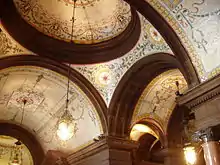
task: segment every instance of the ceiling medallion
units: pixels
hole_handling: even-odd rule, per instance
[[[112,80],[111,70],[107,68],[104,68],[100,69],[98,72],[97,70],[96,76],[95,74],[97,84],[98,84],[102,86],[106,86],[110,84]]]
[[[146,29],[148,34],[153,42],[159,43],[163,43],[164,41],[162,37],[158,31],[151,25],[150,24],[146,26]]]
[[[80,0],[76,1],[76,7],[85,7],[94,6],[95,3],[99,1],[100,0]],[[59,0],[57,1],[61,1],[65,2],[66,5],[74,5],[74,0]]]

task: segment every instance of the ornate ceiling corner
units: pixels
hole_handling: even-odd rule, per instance
[[[88,145],[93,142],[93,139],[103,133],[103,128],[100,117],[91,101],[81,89],[75,84],[71,82],[70,85],[70,91],[69,110],[74,118],[75,128],[75,134],[73,138],[65,143],[61,142],[56,135],[56,129],[57,122],[63,113],[65,108],[65,99],[67,84],[67,78],[51,70],[39,67],[29,66],[19,66],[15,67],[10,67],[0,71],[0,86],[1,90],[0,95],[0,114],[1,112],[0,120],[10,121],[18,124],[21,118],[22,101],[25,97],[27,99],[27,103],[25,107],[25,112],[23,123],[37,138],[46,152],[49,150],[59,150],[65,153],[70,153]]]
[[[213,0],[211,3],[206,0],[202,1],[198,0],[193,1],[187,0],[179,0],[175,1],[161,0],[160,1],[154,0],[146,0],[149,4],[155,8],[165,19],[173,29],[179,37],[187,51],[194,66],[198,74],[201,81],[203,82],[215,76],[220,73],[220,68],[218,52],[219,52],[219,40],[220,42],[219,33],[219,25],[220,23],[218,17],[220,12],[219,10],[220,4],[218,0]]]
[[[119,82],[128,69],[139,60],[143,59],[142,58],[152,54],[164,52],[166,53],[173,54],[171,50],[164,40],[160,34],[143,16],[139,14],[139,15],[141,22],[141,34],[139,40],[133,49],[128,53],[122,57],[105,63],[90,65],[72,65],[72,67],[78,71],[88,79],[96,88],[98,90],[108,106],[112,97],[113,93]]]
[[[170,70],[163,73],[158,76],[151,81],[147,86],[139,99],[134,111],[132,119],[132,125],[139,122],[140,121],[146,119],[152,119],[156,121],[163,127],[162,129],[166,132],[168,122],[174,108],[175,108],[176,104],[175,99],[176,101],[176,96],[175,92],[177,91],[176,82],[177,80],[179,83],[179,87],[181,91],[182,92],[186,90],[187,88],[187,84],[183,76],[179,70],[175,69],[176,70]]]
[[[6,31],[0,23],[0,44],[1,42],[0,47],[0,58],[1,58],[5,57],[10,56],[25,54],[34,54],[32,53],[26,49],[24,48],[15,41]]]

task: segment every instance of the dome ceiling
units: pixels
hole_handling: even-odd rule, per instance
[[[94,106],[88,98],[76,84],[71,83],[70,88],[70,93],[69,110],[73,117],[76,125],[75,136],[64,145],[58,138],[56,135],[56,125],[59,119],[62,115],[64,111],[65,105],[67,82],[66,78],[50,70],[38,67],[27,66],[25,67],[11,67],[0,71],[0,120],[12,121],[20,124],[23,104],[22,100],[26,98],[27,102],[25,106],[23,124],[23,126],[33,133],[39,141],[46,152],[49,150],[58,150],[68,153],[92,142],[94,138],[103,133],[100,119]]]
[[[75,11],[74,8],[74,1],[72,0],[14,0],[15,5],[18,11],[25,21],[26,21],[42,33],[60,40],[69,41],[71,40],[72,23],[72,19],[74,16],[73,35],[73,39],[75,43],[84,44],[98,43],[104,41],[108,40],[118,35],[124,31],[128,25],[131,20],[131,15],[130,6],[122,0],[76,0]]]

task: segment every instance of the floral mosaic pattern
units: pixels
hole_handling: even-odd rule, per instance
[[[0,53],[1,57],[3,54],[4,56],[8,54],[18,54],[23,52],[23,50],[15,43],[11,40],[5,32],[3,32],[3,29],[2,31],[0,27]]]
[[[64,152],[71,152],[80,148],[88,144],[96,137],[103,133],[101,122],[97,112],[91,102],[78,86],[73,83],[70,84],[70,88],[69,111],[72,115],[74,119],[75,129],[75,135],[71,140],[67,141],[65,145],[60,141],[56,135],[57,123],[60,118],[63,114],[65,109],[65,105],[67,82],[66,78],[50,70],[38,67],[27,66],[25,67],[13,67],[1,70],[0,73],[0,120],[10,120],[14,122],[20,123],[23,109],[24,108],[23,99],[27,100],[24,113],[23,125],[33,131],[33,132],[39,140],[45,151],[50,150],[56,150],[58,149]]]
[[[117,85],[122,77],[131,66],[136,62],[142,58],[151,54],[162,52],[166,52],[172,54],[172,52],[169,47],[159,33],[144,17],[140,15],[142,29],[141,30],[141,35],[138,42],[134,48],[128,53],[122,57],[111,61],[106,63],[90,65],[72,65],[72,67],[78,71],[86,77],[98,90],[108,106],[112,97],[114,91],[117,86]]]
[[[34,0],[14,0],[15,4],[17,7],[18,11],[25,20],[30,24],[41,32],[47,35],[61,40],[68,41],[72,40],[76,43],[83,44],[88,44],[101,42],[112,38],[118,35],[125,30],[131,20],[131,16],[130,7],[127,3],[121,0],[100,0],[96,2],[98,0],[93,0],[85,1],[83,0],[77,1],[77,8],[74,10],[72,5],[73,1],[67,0],[54,1]],[[74,26],[72,30],[73,14],[73,10],[75,11],[74,18]],[[73,29],[73,37],[71,34]]]
[[[26,54],[34,54],[28,50],[27,50],[21,46],[15,41],[12,38],[5,30],[2,26],[0,23],[0,58],[6,57],[7,56]]]
[[[164,132],[166,132],[166,128],[171,114],[176,105],[175,100],[176,97],[175,92],[177,91],[176,82],[177,80],[179,83],[180,93],[184,92],[187,88],[187,84],[183,76],[179,70],[172,70],[165,72],[158,76],[154,79],[151,82],[145,89],[140,98],[135,108],[135,110],[132,119],[132,125],[137,122],[143,119],[153,119],[157,121],[163,128]]]

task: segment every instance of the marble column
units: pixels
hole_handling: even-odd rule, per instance
[[[220,148],[218,140],[218,137],[217,137],[215,132],[213,128],[215,127],[210,127],[201,131],[200,132],[200,138],[203,142],[202,147],[204,152],[204,156],[206,164],[207,165],[220,165]],[[217,135],[219,131],[218,130]]]
[[[215,141],[206,141],[208,142],[204,142],[202,145],[204,153],[204,157],[206,162],[206,165],[220,165],[220,156],[219,147],[219,143]]]

